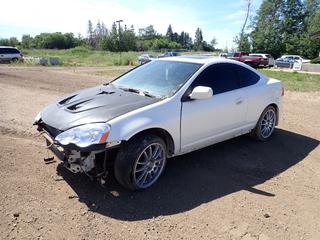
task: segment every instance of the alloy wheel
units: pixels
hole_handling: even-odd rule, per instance
[[[266,138],[270,137],[272,133],[274,130],[276,119],[276,114],[274,110],[275,109],[268,109],[270,110],[266,111],[262,119],[260,126],[261,136],[266,139]]]
[[[164,168],[166,161],[166,153],[164,147],[159,143],[152,143],[145,148],[141,153],[135,162],[133,170],[133,179],[138,188],[146,188],[150,186],[158,179],[162,172]]]

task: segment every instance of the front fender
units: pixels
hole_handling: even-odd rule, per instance
[[[172,100],[170,101],[160,103],[156,103],[151,106],[148,106],[123,115],[112,120],[108,122],[111,126],[110,134],[107,141],[110,142],[127,141],[137,134],[143,131],[150,129],[160,129],[164,130],[171,135],[173,141],[175,146],[176,146],[175,151],[180,151],[180,118],[181,102],[170,99]]]

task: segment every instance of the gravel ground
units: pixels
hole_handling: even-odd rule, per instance
[[[110,69],[110,77],[93,76],[94,72],[106,72],[107,68],[58,68],[36,67],[13,67],[6,65],[0,65],[0,174],[2,179],[0,183],[0,239],[241,239],[245,240],[254,239],[264,240],[271,239],[320,239],[320,149],[319,145],[320,133],[320,92],[307,93],[285,92],[283,120],[271,140],[265,143],[255,142],[244,136],[228,141],[170,160],[164,173],[158,183],[150,190],[134,193],[126,192],[111,176],[104,188],[82,175],[75,175],[60,167],[59,162],[45,164],[43,160],[48,154],[44,147],[44,140],[36,136],[36,132],[32,125],[33,118],[45,105],[59,96],[80,89],[109,81],[117,70]]]

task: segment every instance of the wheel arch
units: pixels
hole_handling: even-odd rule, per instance
[[[273,103],[269,104],[266,108],[270,106],[274,107],[276,111],[276,125],[278,125],[279,121],[279,108],[277,104],[276,103]]]
[[[139,132],[130,137],[127,141],[129,141],[133,140],[138,137],[142,135],[151,134],[158,136],[164,140],[166,144],[167,148],[167,153],[168,157],[172,156],[173,155],[175,150],[175,146],[174,141],[170,133],[164,129],[160,128],[148,128],[150,129],[146,129]]]

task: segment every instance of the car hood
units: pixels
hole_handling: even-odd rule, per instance
[[[41,113],[41,121],[47,125],[61,131],[63,131],[73,127],[85,124],[99,122],[105,122],[121,115],[156,102],[161,101],[161,99],[148,97],[134,93],[124,91],[120,89],[116,88],[111,85],[102,85],[92,88],[83,90],[63,97],[45,107]]]

